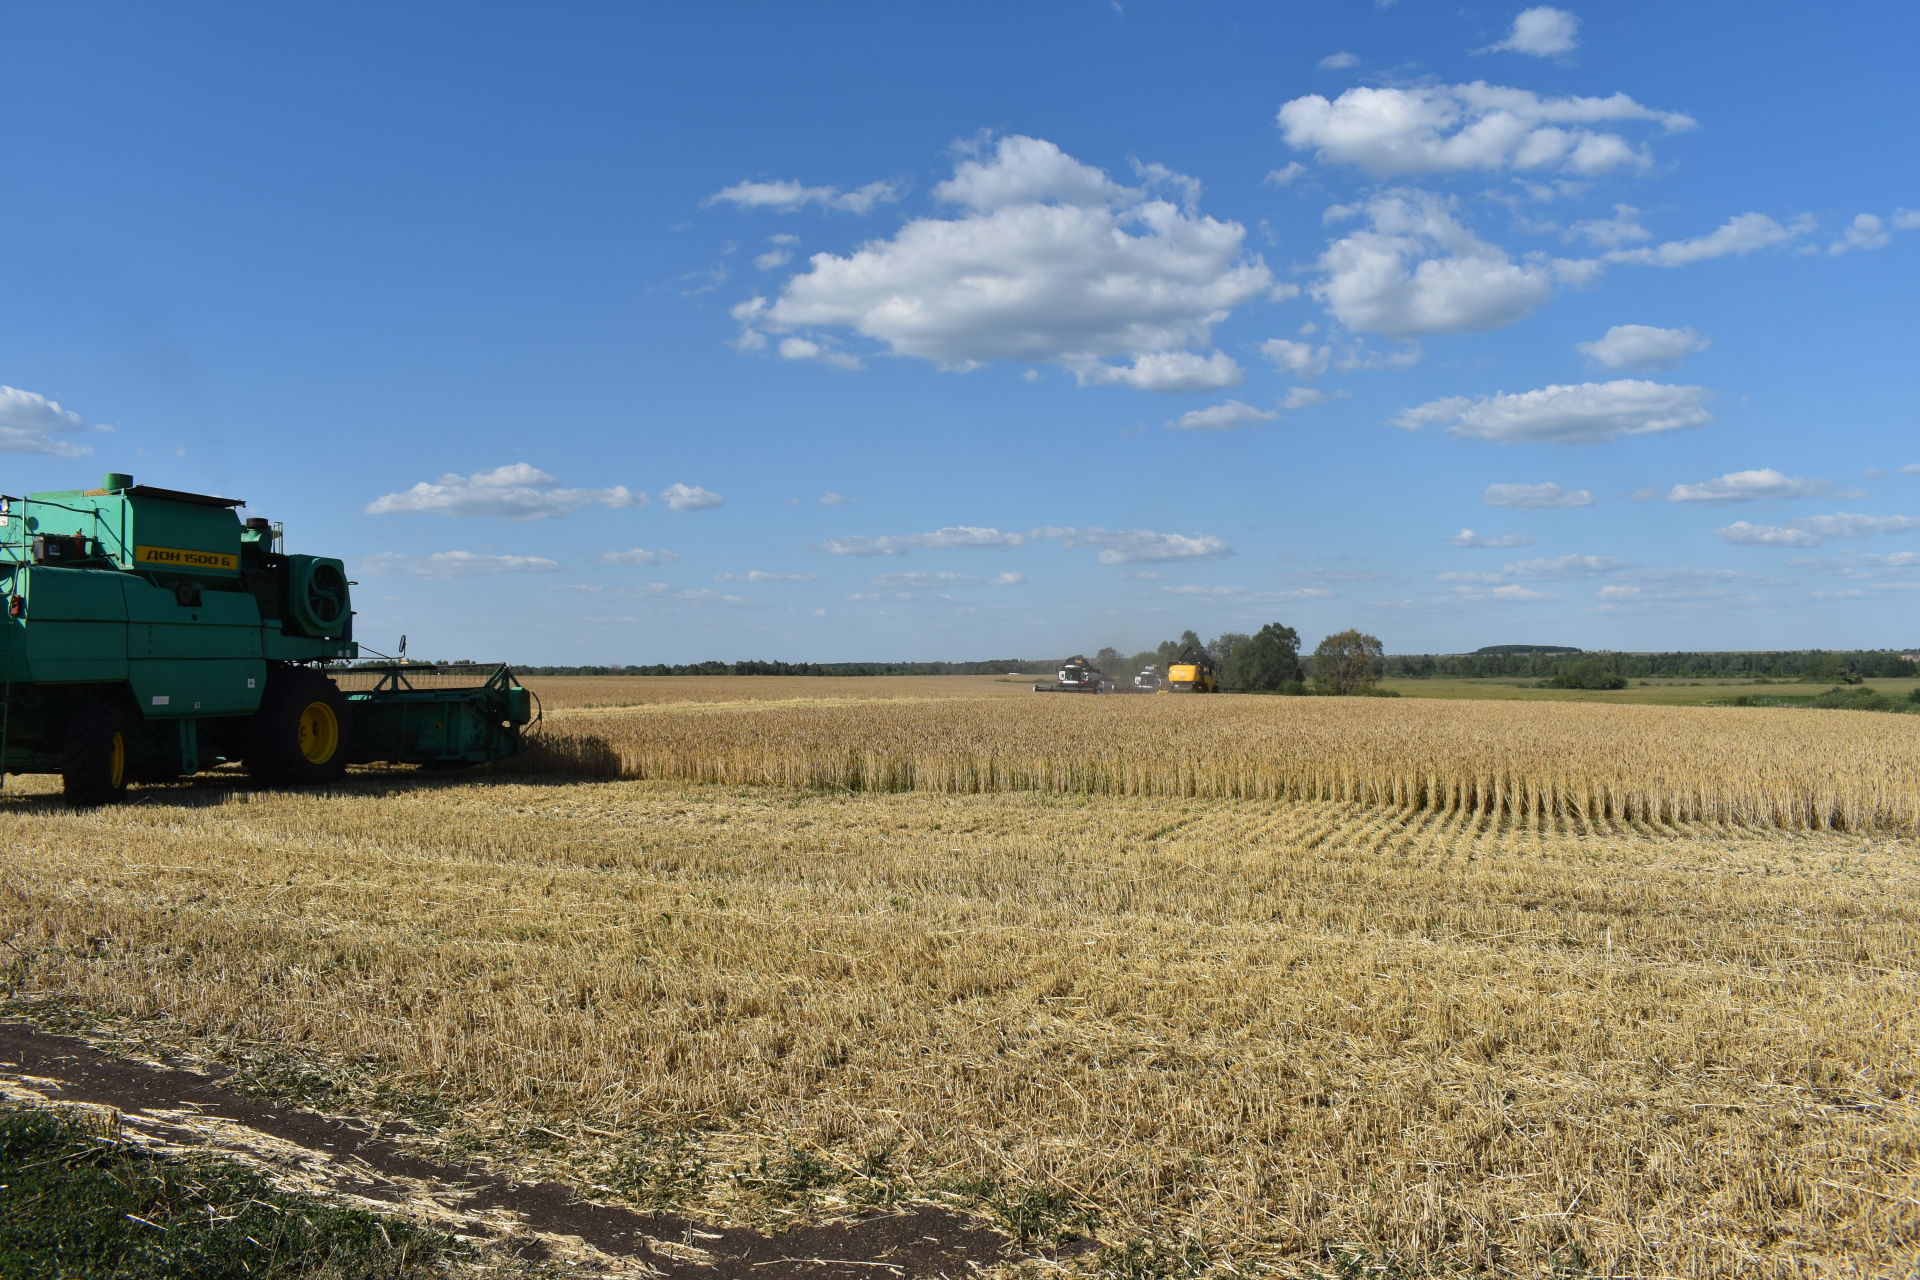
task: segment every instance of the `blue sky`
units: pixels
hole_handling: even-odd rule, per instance
[[[1742,5],[1124,4],[929,6],[13,6],[1,20],[0,148],[13,182],[0,211],[0,489],[85,486],[104,470],[240,498],[287,525],[289,549],[348,558],[365,642],[427,654],[576,662],[1034,657],[1286,622],[1307,640],[1357,625],[1402,653],[1524,641],[1635,649],[1911,646],[1920,616],[1920,434],[1915,428],[1920,192],[1910,80],[1920,9],[1892,3],[1793,12]]]

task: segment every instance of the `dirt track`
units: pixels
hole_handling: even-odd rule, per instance
[[[521,1181],[472,1165],[447,1164],[420,1157],[395,1140],[405,1126],[383,1126],[331,1117],[242,1095],[223,1087],[217,1078],[174,1065],[154,1065],[114,1057],[81,1041],[17,1024],[0,1024],[0,1095],[113,1108],[125,1137],[153,1147],[209,1149],[247,1160],[289,1184],[400,1208],[419,1220],[516,1256],[558,1259],[604,1275],[665,1275],[680,1280],[776,1280],[787,1275],[812,1280],[895,1280],[969,1275],[975,1268],[1017,1256],[1007,1240],[950,1211],[925,1206],[850,1223],[796,1229],[775,1235],[700,1225],[681,1218],[592,1203],[562,1183]]]

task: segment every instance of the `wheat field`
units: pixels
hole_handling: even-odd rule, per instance
[[[853,686],[885,683],[812,678],[810,685],[841,697],[707,701],[712,685],[687,702],[657,700],[654,688],[636,692],[629,706],[607,706],[608,691],[559,681],[534,685],[553,705],[540,754],[523,766],[624,777],[855,789],[997,793],[1021,790],[1180,797],[1339,800],[1522,820],[1722,821],[1792,829],[1920,831],[1920,717],[1790,709],[1621,706],[1332,698],[1033,695],[1022,686],[949,676],[886,700]]]
[[[1905,1276],[1920,1246],[1920,875],[1912,836],[1885,823],[1842,832],[1779,808],[1704,819],[1555,808],[1275,793],[1217,778],[1231,766],[1268,785],[1288,772],[1250,744],[1360,730],[1399,703],[1313,701],[1322,719],[1257,720],[1308,700],[808,695],[804,706],[712,695],[706,707],[577,708],[548,680],[549,732],[613,739],[626,780],[500,771],[456,779],[366,770],[326,795],[254,791],[222,778],[136,792],[133,803],[76,814],[34,780],[0,800],[11,838],[0,893],[9,1007],[212,1054],[274,1080],[321,1081],[364,1103],[432,1098],[454,1140],[625,1201],[771,1225],[919,1196],[965,1205],[1043,1243],[1055,1228],[1090,1233],[1101,1246],[1058,1265],[1119,1276],[1230,1275]],[[1729,712],[1727,721],[1596,722],[1642,754],[1541,757],[1546,777],[1626,769],[1682,730],[1728,754],[1748,729],[1748,782],[1726,762],[1685,794],[1726,804],[1825,783],[1865,815],[1904,767],[1880,738],[1877,772],[1842,788],[1879,722],[1846,714]],[[1006,759],[1092,758],[1082,775],[895,776],[888,786],[781,777],[769,765],[815,752],[841,770],[847,734],[885,760],[976,750],[998,721]],[[1475,761],[1520,759],[1519,728],[1556,744],[1542,721],[1395,719],[1339,761],[1355,780],[1440,750],[1449,727]],[[734,777],[671,776],[658,762],[696,760],[699,732]],[[1681,786],[1678,760],[1643,789]]]

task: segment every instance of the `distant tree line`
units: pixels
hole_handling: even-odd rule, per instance
[[[1344,695],[1370,693],[1382,672],[1383,654],[1380,640],[1352,629],[1326,638],[1310,657],[1302,658],[1297,630],[1276,622],[1267,624],[1253,634],[1226,632],[1203,644],[1194,630],[1128,657],[1112,647],[1100,649],[1093,660],[1102,673],[1122,684],[1149,664],[1163,674],[1186,648],[1207,652],[1216,665],[1217,682],[1224,691],[1241,692]]]
[[[1595,663],[1607,673],[1625,679],[1658,678],[1762,678],[1842,683],[1863,678],[1920,675],[1920,666],[1895,650],[1839,651],[1818,650],[1733,652],[1689,651],[1658,653],[1587,652],[1561,647],[1494,646],[1465,655],[1392,655],[1384,659],[1384,675],[1399,678],[1457,678],[1518,677],[1551,681],[1575,667],[1591,672]]]
[[[1092,661],[1109,678],[1125,684],[1146,665],[1164,672],[1185,646],[1203,650],[1214,659],[1221,687],[1230,691],[1296,693],[1365,693],[1381,678],[1524,678],[1572,688],[1614,688],[1642,678],[1757,678],[1846,684],[1869,678],[1920,676],[1920,664],[1896,650],[1636,653],[1590,652],[1566,646],[1490,646],[1469,654],[1385,655],[1377,638],[1352,630],[1326,637],[1311,655],[1303,655],[1297,630],[1275,622],[1251,634],[1228,632],[1203,643],[1194,631],[1129,656],[1112,647],[1098,649]],[[1062,658],[1008,658],[961,662],[868,662],[798,663],[765,660],[709,661],[685,664],[517,665],[525,675],[722,675],[867,676],[988,675],[1053,672],[1066,660]]]

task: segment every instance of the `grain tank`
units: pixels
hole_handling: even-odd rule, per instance
[[[61,774],[67,797],[87,804],[113,798],[132,780],[166,780],[226,761],[244,761],[255,777],[280,784],[337,780],[349,762],[382,760],[449,765],[499,758],[519,750],[521,727],[531,719],[528,692],[502,667],[463,688],[436,688],[423,697],[409,671],[349,695],[332,679],[332,669],[357,657],[350,582],[340,559],[283,552],[281,529],[265,519],[239,517],[240,501],[137,484],[127,474],[108,473],[99,488],[0,498],[0,692],[0,770]]]

